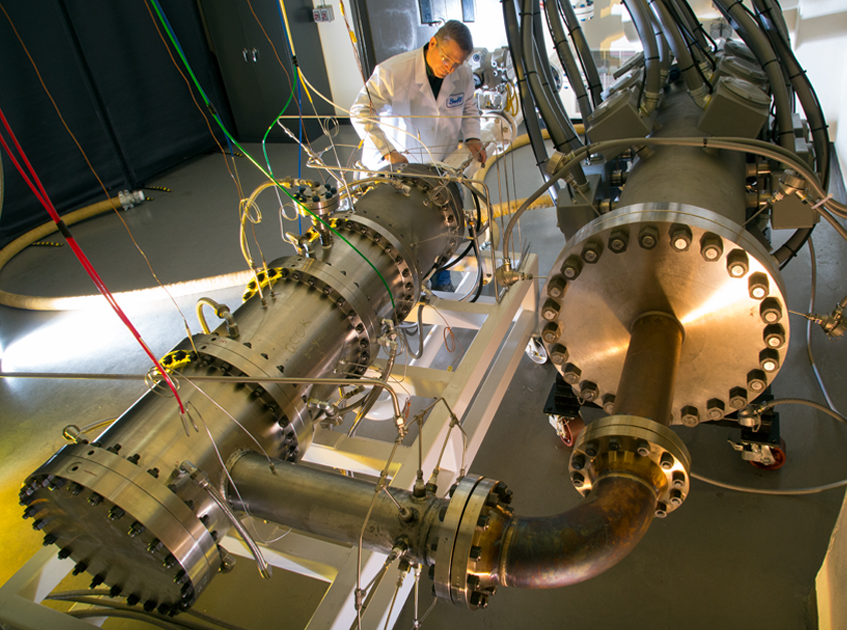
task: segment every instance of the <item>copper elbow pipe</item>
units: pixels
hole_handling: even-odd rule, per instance
[[[656,510],[657,498],[653,488],[633,477],[611,475],[598,480],[587,498],[575,508],[555,516],[515,518],[509,524],[503,538],[503,546],[497,571],[500,585],[523,588],[556,588],[578,583],[596,576],[618,563],[635,547],[647,531]]]

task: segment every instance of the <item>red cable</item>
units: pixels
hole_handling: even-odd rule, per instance
[[[0,144],[25,182],[48,213],[63,235],[85,271],[120,319],[124,323],[141,346],[143,350],[153,362],[176,398],[181,414],[185,414],[185,409],[176,389],[175,385],[168,374],[149,348],[106,286],[104,282],[65,225],[51,201],[41,181],[16,138],[1,108],[0,119],[32,177],[32,181],[14,155],[4,137],[0,133]]]

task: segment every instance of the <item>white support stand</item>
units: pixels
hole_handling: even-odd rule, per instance
[[[402,385],[414,396],[445,399],[461,423],[467,443],[458,427],[450,431],[451,416],[445,404],[436,404],[423,425],[420,435],[411,446],[398,446],[389,470],[392,486],[411,490],[420,464],[427,480],[436,464],[444,444],[448,440],[438,477],[439,495],[444,496],[464,465],[466,470],[473,461],[537,323],[538,286],[536,280],[519,282],[505,292],[499,304],[492,297],[473,303],[436,299],[433,305],[439,310],[423,309],[424,323],[433,326],[422,358],[407,366],[395,365],[396,376],[406,375]],[[276,571],[289,571],[330,584],[307,626],[308,630],[349,630],[357,626],[355,595],[359,580],[364,587],[379,571],[387,557],[383,554],[362,550],[360,581],[358,549],[292,532],[275,542],[263,546],[263,555]],[[78,630],[91,627],[91,622],[74,619],[39,604],[73,568],[73,561],[58,561],[53,547],[38,552],[19,572],[0,589],[0,623],[4,628]],[[394,443],[359,437],[349,438],[337,432],[319,428],[304,460],[311,463],[376,476],[384,469]],[[391,608],[388,627],[392,627],[414,585],[414,571],[410,571],[399,590],[396,562],[372,588],[369,604],[362,618],[362,629],[381,629]],[[441,343],[445,321],[450,327],[476,330],[476,335],[456,368],[448,371],[429,367]],[[243,563],[254,561],[242,541],[228,536],[221,543],[232,553],[244,557]],[[529,253],[523,271],[537,276],[537,257]],[[256,522],[255,527],[271,536],[270,525]],[[239,621],[244,628],[252,628],[249,617]],[[424,567],[421,588],[429,588]],[[206,611],[214,615],[213,603],[206,602]],[[279,601],[292,595],[278,592]],[[273,578],[266,584],[273,590]]]

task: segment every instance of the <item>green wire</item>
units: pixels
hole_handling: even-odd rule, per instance
[[[278,121],[286,111],[294,95],[295,87],[293,86],[287,102],[283,108],[275,118],[263,136],[262,145],[263,152],[268,170],[272,178],[274,178],[272,169],[267,152],[266,143],[267,138],[270,132]]]
[[[248,159],[258,169],[276,186],[286,194],[294,203],[298,205],[348,245],[375,271],[386,288],[393,308],[396,312],[396,306],[392,291],[385,278],[370,260],[342,235],[327,222],[300,202],[250,155],[229,132],[219,117],[214,107],[196,77],[172,31],[169,23],[164,16],[157,0],[151,1],[159,19],[166,31],[171,42],[178,53],[194,84],[200,93],[206,105],[214,119],[223,132],[229,139]]]

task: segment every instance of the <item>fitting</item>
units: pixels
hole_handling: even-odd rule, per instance
[[[684,444],[676,434],[664,425],[642,417],[627,415],[616,415],[592,421],[579,436],[572,452],[569,468],[572,482],[580,493],[587,496],[595,484],[607,477],[623,477],[634,478],[654,491],[657,501],[657,513],[660,517],[678,508],[688,495],[690,479],[690,456]]]

